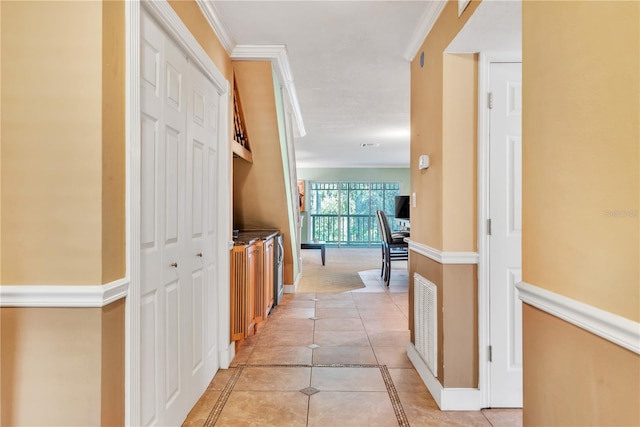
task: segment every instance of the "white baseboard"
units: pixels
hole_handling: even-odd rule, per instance
[[[482,397],[479,389],[467,388],[444,388],[427,367],[426,364],[420,356],[412,343],[408,343],[407,350],[407,355],[438,405],[441,410],[456,410],[460,411],[469,410],[477,410],[482,409]]]
[[[220,368],[224,369],[228,369],[232,361],[235,356],[235,343],[231,342],[226,349],[220,350],[219,354]]]
[[[296,293],[301,277],[302,277],[301,274],[298,274],[298,275],[294,283],[295,284],[290,285],[286,284],[284,286],[284,293]]]

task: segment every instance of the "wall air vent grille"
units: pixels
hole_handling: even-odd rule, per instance
[[[424,361],[434,377],[438,378],[438,363],[437,358],[438,354],[437,341],[437,289],[436,285],[419,274],[414,273],[414,316],[415,338],[415,348]]]

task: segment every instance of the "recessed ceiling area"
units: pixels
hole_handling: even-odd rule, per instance
[[[295,139],[297,167],[409,167],[410,63],[402,57],[415,34],[428,2],[424,1],[216,1],[212,3],[237,45],[286,45],[291,69],[307,135]],[[363,149],[362,144],[374,144]]]

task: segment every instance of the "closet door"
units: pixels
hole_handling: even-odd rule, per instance
[[[185,194],[186,181],[187,115],[186,101],[187,57],[147,14],[141,15],[141,269],[141,293],[140,309],[141,341],[141,421],[143,425],[176,425],[181,423],[191,407],[188,378],[184,378],[184,357],[192,347],[191,320],[184,302],[188,300],[187,250],[185,220],[187,216]]]
[[[186,309],[191,316],[190,321],[192,325],[192,346],[185,374],[191,378],[196,400],[201,395],[218,366],[217,329],[218,331],[217,310],[205,308],[217,307],[218,290],[215,284],[217,254],[215,250],[217,211],[217,178],[217,123],[219,96],[212,83],[191,61],[188,65],[187,94],[187,166],[186,215],[187,249],[185,254],[189,296]]]

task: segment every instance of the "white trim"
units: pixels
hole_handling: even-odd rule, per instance
[[[525,282],[521,282],[515,285],[519,292],[519,297],[523,302],[570,323],[586,331],[596,335],[635,353],[640,355],[640,323],[634,321],[590,305]]]
[[[302,277],[302,273],[299,273],[295,280],[293,285],[289,285],[285,284],[284,287],[284,293],[296,293],[299,283]]]
[[[521,53],[515,52],[483,52],[479,54],[478,75],[478,142],[477,155],[478,167],[477,192],[478,196],[477,207],[478,274],[478,336],[479,366],[479,389],[481,390],[483,407],[490,407],[490,382],[488,354],[487,350],[490,343],[490,319],[489,288],[490,279],[489,262],[489,243],[486,227],[489,214],[489,114],[487,103],[487,94],[489,89],[490,63],[507,62],[521,62]]]
[[[423,360],[418,353],[411,341],[407,346],[407,355],[430,392],[438,406],[442,410],[455,410],[459,411],[470,410],[478,410],[483,408],[480,390],[472,388],[446,388],[442,386],[438,379],[434,377]]]
[[[196,2],[224,48],[229,55],[236,46],[236,42],[227,27],[221,19],[219,14],[213,2],[212,1],[196,0]]]
[[[0,307],[103,307],[128,295],[129,285],[129,278],[125,278],[103,285],[0,285]]]
[[[249,60],[270,60],[287,95],[295,120],[299,138],[305,136],[306,132],[303,121],[302,114],[298,100],[295,85],[288,58],[286,46],[282,45],[236,45],[231,54],[231,58],[236,61]]]
[[[408,47],[403,56],[407,61],[412,61],[439,17],[447,2],[448,1],[428,1],[426,4],[426,8],[421,17],[418,25],[415,30]]]
[[[140,418],[140,363],[140,311],[139,307],[140,293],[140,154],[140,3],[136,1],[126,2],[126,43],[125,116],[127,133],[126,138],[126,155],[127,169],[126,173],[127,195],[127,229],[128,267],[131,281],[129,292],[129,296],[126,301],[125,337],[125,425],[129,426],[138,425]]]
[[[409,250],[424,256],[442,264],[478,264],[478,252],[452,252],[442,251],[417,242],[407,238],[403,239],[409,244]]]
[[[471,0],[458,0],[458,17],[460,17],[469,4]]]

